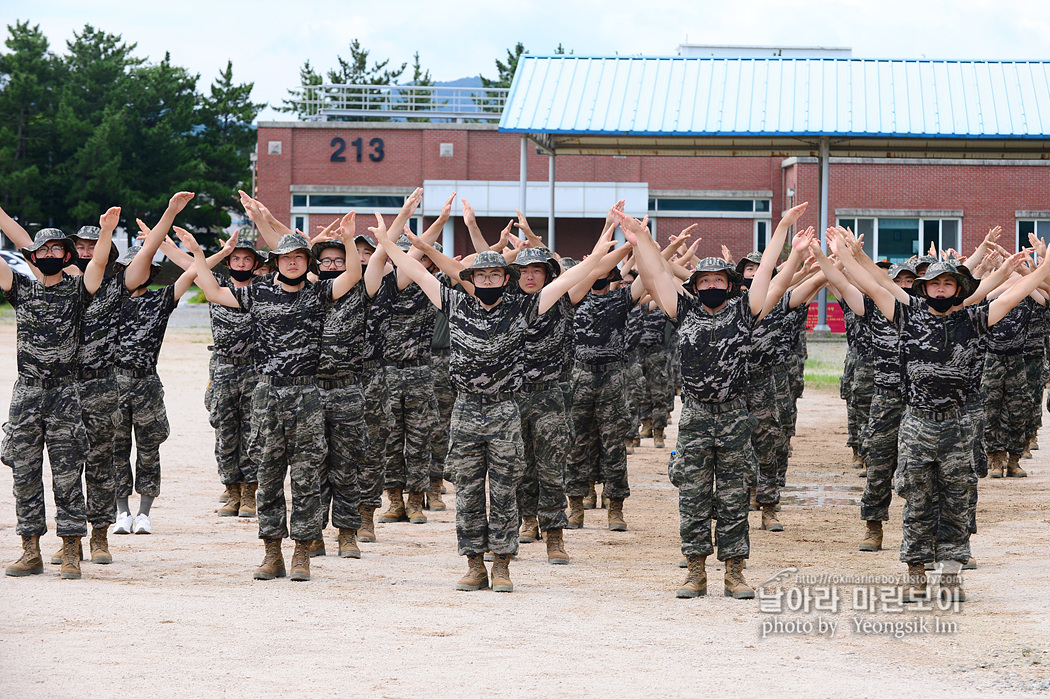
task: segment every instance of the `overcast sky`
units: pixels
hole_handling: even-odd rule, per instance
[[[175,63],[201,75],[200,87],[203,91],[230,59],[238,82],[255,81],[254,100],[278,105],[287,88],[298,83],[298,69],[307,58],[321,71],[335,64],[336,54],[348,55],[347,44],[356,37],[375,59],[390,58],[392,63],[411,62],[415,50],[436,81],[450,80],[480,74],[495,78],[494,60],[520,40],[531,54],[551,54],[559,42],[579,55],[674,55],[679,43],[850,47],[855,58],[1050,59],[1050,4],[1043,0],[839,0],[830,3],[811,0],[643,0],[582,0],[498,2],[474,0],[420,0],[279,2],[272,0],[249,2],[186,0],[164,4],[99,0],[90,4],[79,0],[0,0],[6,22],[27,19],[40,26],[58,54],[86,22],[138,44],[138,55],[156,61],[169,51]],[[269,109],[259,119],[281,118]]]

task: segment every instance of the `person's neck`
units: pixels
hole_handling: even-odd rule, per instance
[[[241,288],[246,287],[251,285],[252,279],[245,280],[244,282],[234,279],[233,284],[234,288]]]
[[[715,308],[710,308],[701,304],[705,311],[712,315],[716,314],[726,307],[727,302],[723,302],[722,304]]]
[[[48,286],[52,286],[62,282],[65,274],[61,271],[53,275],[47,275],[42,277],[42,283],[45,287]]]

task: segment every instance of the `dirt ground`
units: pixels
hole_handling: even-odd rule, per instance
[[[213,436],[204,411],[208,330],[171,328],[159,362],[173,434],[162,450],[163,492],[153,508],[153,536],[111,536],[112,566],[84,564],[82,581],[60,581],[56,565],[30,578],[0,578],[0,696],[199,696],[362,695],[386,697],[488,696],[697,696],[778,692],[802,696],[867,696],[944,691],[960,696],[1050,692],[1050,435],[1043,429],[1045,449],[1023,464],[1031,476],[1023,480],[980,481],[979,532],[972,541],[979,568],[964,577],[969,600],[959,610],[891,611],[893,605],[864,606],[905,569],[898,559],[902,507],[894,499],[885,550],[873,554],[856,551],[863,531],[857,503],[864,482],[848,464],[844,405],[832,390],[806,390],[782,509],[783,534],[758,530],[759,514],[753,512],[748,580],[757,586],[786,569],[783,580],[768,583],[769,600],[738,601],[721,596],[722,564],[708,560],[711,597],[683,601],[673,597],[681,579],[676,492],[666,477],[667,454],[647,441],[629,460],[632,495],[625,508],[629,531],[617,534],[604,528],[604,510],[588,511],[585,529],[565,532],[570,566],[548,566],[542,543],[526,544],[511,567],[515,593],[457,592],[452,588],[466,566],[455,550],[454,510],[431,514],[428,525],[383,524],[359,561],[330,556],[312,561],[312,582],[254,581],[250,574],[263,557],[255,520],[216,516],[220,487],[212,454]],[[0,471],[0,555],[6,564],[19,556],[9,469]],[[7,396],[16,374],[13,324],[0,324],[0,395]],[[806,593],[813,600],[834,590],[841,596],[838,610],[798,609]],[[42,545],[46,557],[58,546],[52,526]],[[897,639],[883,625],[909,621]],[[777,614],[775,590],[786,591]],[[668,437],[676,437],[677,409]]]

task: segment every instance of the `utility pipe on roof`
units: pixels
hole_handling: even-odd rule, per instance
[[[526,203],[527,181],[527,158],[528,148],[526,136],[522,136],[521,140],[520,157],[519,190],[519,209],[523,214],[527,215]]]
[[[828,198],[829,182],[828,178],[830,149],[830,138],[825,136],[820,138],[819,163],[819,232],[822,249],[827,250],[826,231],[828,224]],[[830,329],[827,323],[827,293],[826,288],[820,291],[818,299],[818,319],[814,330],[828,333]]]
[[[547,245],[549,250],[555,251],[556,240],[555,229],[555,156],[552,151],[549,156],[549,172],[548,179],[549,199],[548,232]]]

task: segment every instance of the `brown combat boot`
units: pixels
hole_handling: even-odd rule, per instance
[[[852,449],[852,460],[851,464],[853,468],[865,468],[864,460],[859,451],[857,447],[853,446]]]
[[[993,452],[989,454],[989,472],[988,474],[990,478],[1002,478],[1004,475],[1005,461],[1006,452]]]
[[[627,524],[623,515],[623,510],[624,498],[610,498],[608,512],[608,527],[610,531],[627,531]]]
[[[326,556],[326,549],[323,537],[319,539],[306,542],[309,554],[309,557],[322,557]]]
[[[433,511],[446,511],[446,505],[441,497],[442,491],[442,485],[443,479],[439,478],[431,478],[430,485],[430,489],[427,494],[427,507]]]
[[[921,562],[908,564],[907,584],[904,589],[903,594],[903,602],[918,602],[927,598],[927,579],[925,575],[925,564]]]
[[[63,579],[81,579],[80,562],[82,558],[82,548],[81,537],[63,537],[63,557],[59,576]]]
[[[583,497],[582,503],[584,509],[597,509],[597,494],[594,481],[589,484],[589,491],[587,495]]]
[[[474,591],[488,587],[488,574],[485,567],[482,554],[472,554],[468,556],[468,572],[456,583],[456,590],[469,591]]]
[[[564,548],[563,537],[563,533],[561,529],[548,529],[544,534],[547,549],[548,563],[556,565],[564,565],[569,563],[570,559]]]
[[[639,436],[643,438],[648,438],[653,436],[652,422],[651,418],[641,419],[641,426]]]
[[[239,514],[241,494],[241,484],[235,483],[227,486],[228,496],[226,503],[217,510],[218,515],[226,517],[231,516],[235,517]]]
[[[743,575],[743,571],[745,563],[743,558],[739,557],[730,559],[725,562],[725,567],[724,596],[732,597],[736,599],[753,599],[755,595],[754,589],[748,585]]]
[[[405,514],[410,523],[417,524],[427,523],[428,519],[423,510],[424,492],[410,492],[408,498]]]
[[[1015,454],[1009,454],[1007,459],[1005,476],[1011,478],[1023,478],[1027,476],[1026,471],[1020,467],[1019,462],[1020,456]]]
[[[389,509],[379,515],[378,523],[387,523],[407,521],[405,505],[403,499],[403,492],[401,488],[392,488],[386,490],[386,494],[389,501]]]
[[[261,580],[271,580],[275,578],[282,578],[286,576],[285,564],[282,553],[281,548],[282,539],[264,539],[265,547],[265,553],[264,560],[254,573],[254,579]]]
[[[108,564],[112,563],[112,558],[108,546],[107,531],[108,527],[102,526],[100,527],[93,527],[89,545],[92,563],[101,564]]]
[[[676,592],[676,598],[693,598],[707,595],[706,556],[690,555],[687,556],[688,566],[688,574],[683,584]]]
[[[39,536],[30,536],[22,535],[23,554],[17,561],[9,565],[5,570],[6,576],[20,577],[39,574],[43,573],[44,568],[39,546]]]
[[[311,556],[310,547],[311,542],[307,541],[296,541],[291,564],[290,574],[289,578],[293,581],[310,581],[310,560]]]
[[[238,517],[248,518],[257,516],[257,502],[256,498],[258,483],[246,483],[241,483],[240,506],[238,512]]]
[[[625,441],[625,446],[626,454],[630,455],[634,455],[634,441],[632,437],[627,437]]]
[[[881,521],[866,521],[866,534],[859,546],[859,551],[879,551],[882,549],[883,535],[883,526]]]
[[[519,531],[519,543],[531,543],[539,540],[540,536],[538,528],[538,521],[536,515],[525,515]]]
[[[358,542],[376,542],[375,528],[373,519],[376,507],[368,505],[359,505],[359,511],[362,519],[362,523],[358,531]]]
[[[55,565],[61,565],[63,560],[64,550],[64,542],[55,552],[51,557],[50,562]],[[79,551],[79,560],[83,561],[84,559],[82,544]]]
[[[573,529],[578,529],[583,528],[584,520],[584,514],[585,510],[582,497],[576,497],[570,496],[568,499],[569,503],[568,528]]]
[[[950,602],[962,602],[966,601],[966,596],[961,585],[962,582],[960,573],[964,564],[960,561],[950,560],[940,562],[941,573],[938,590],[938,598]]]
[[[755,486],[750,486],[750,511],[758,511],[761,509],[761,505],[757,501],[756,497],[757,495],[757,490]]]
[[[357,544],[357,530],[351,529],[340,529],[338,537],[339,557],[361,559],[361,552]]]
[[[773,532],[780,532],[784,529],[783,525],[779,521],[776,515],[776,504],[762,504],[761,529]]]
[[[512,557],[508,554],[496,554],[492,570],[492,588],[494,592],[513,592],[513,585],[509,573],[509,563]]]
[[[665,448],[665,439],[664,428],[653,428],[653,435],[654,447],[660,449]]]
[[[229,495],[229,487],[224,485],[224,490],[219,497],[219,502],[224,503],[228,501]]]

